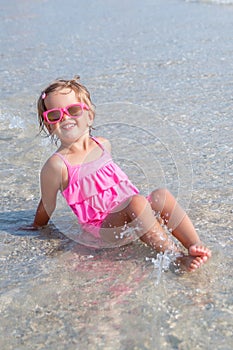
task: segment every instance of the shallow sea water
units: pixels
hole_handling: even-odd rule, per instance
[[[232,234],[233,202],[232,118],[233,64],[232,24],[233,6],[229,1],[211,1],[147,0],[142,3],[138,1],[99,1],[97,5],[94,1],[12,0],[7,2],[1,1],[1,93],[0,108],[1,178],[0,243],[1,277],[0,312],[0,348],[4,350],[19,349],[107,349],[111,350],[162,349],[213,349],[230,350],[233,346],[232,330],[233,316]],[[108,137],[113,145],[113,156],[144,194],[164,185],[171,190],[188,212],[202,239],[213,250],[213,258],[206,266],[192,274],[178,274],[167,267],[166,260],[138,242],[118,248],[106,249],[89,248],[70,239],[74,237],[72,229],[66,224],[70,217],[61,201],[50,225],[41,232],[28,232],[16,230],[19,226],[31,223],[39,198],[39,171],[46,157],[55,150],[49,141],[39,136],[36,117],[36,98],[45,85],[56,77],[71,77],[78,73],[91,92],[97,111],[94,134]]]

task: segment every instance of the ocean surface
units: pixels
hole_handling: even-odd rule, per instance
[[[0,350],[54,349],[121,350],[200,350],[204,349],[229,350],[233,348],[232,326],[233,322],[233,272],[232,268],[233,194],[232,108],[233,104],[233,1],[134,0],[78,0],[18,0],[1,1],[0,29],[1,49],[0,141],[1,152],[0,265]],[[169,268],[169,256],[158,255],[149,248],[136,241],[131,244],[117,248],[100,249],[94,244],[89,248],[81,241],[79,229],[75,228],[61,198],[51,224],[40,232],[21,231],[18,227],[31,223],[40,197],[39,173],[44,161],[55,149],[49,140],[39,135],[36,111],[36,101],[43,88],[56,77],[72,78],[77,73],[91,92],[96,108],[95,135],[108,137],[112,144],[114,158],[145,195],[157,187],[166,187],[173,193],[189,214],[201,238],[212,251],[214,257],[198,272],[179,274]]]

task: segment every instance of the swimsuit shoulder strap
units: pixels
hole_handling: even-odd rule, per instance
[[[55,152],[54,155],[57,155],[64,163],[67,169],[69,181],[71,181],[69,180],[73,177],[74,173],[81,167],[79,165],[75,166],[72,166],[63,155],[57,152]]]
[[[56,152],[53,154],[59,156],[59,158],[61,158],[67,167],[68,170],[68,172],[71,166],[70,164],[65,157],[61,154],[57,152]]]
[[[101,143],[97,140],[98,139],[92,136],[91,137],[102,150],[105,151],[105,149]]]

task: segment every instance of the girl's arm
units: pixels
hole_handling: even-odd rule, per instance
[[[56,156],[52,156],[45,164],[42,169],[40,178],[41,184],[41,199],[37,209],[33,225],[35,227],[41,227],[47,225],[50,218],[56,207],[56,201],[58,192],[61,187],[62,179],[62,173],[63,163],[60,158]]]
[[[62,179],[63,167],[63,163],[61,159],[56,156],[52,156],[45,164],[42,169],[40,178],[41,186],[41,199],[37,208],[33,224],[26,227],[22,227],[22,229],[35,230],[47,225],[50,218],[56,207],[56,201],[58,192],[61,187]]]
[[[42,199],[41,199],[37,208],[36,214],[34,220],[32,227],[36,229],[41,227],[46,226],[50,218],[50,217],[47,212],[43,204],[43,203]]]

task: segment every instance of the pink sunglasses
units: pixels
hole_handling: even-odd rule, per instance
[[[60,122],[65,114],[70,117],[74,118],[78,118],[82,116],[84,109],[89,111],[89,107],[84,103],[76,103],[67,106],[64,108],[56,108],[43,112],[43,117],[46,122],[50,124],[54,124]]]

